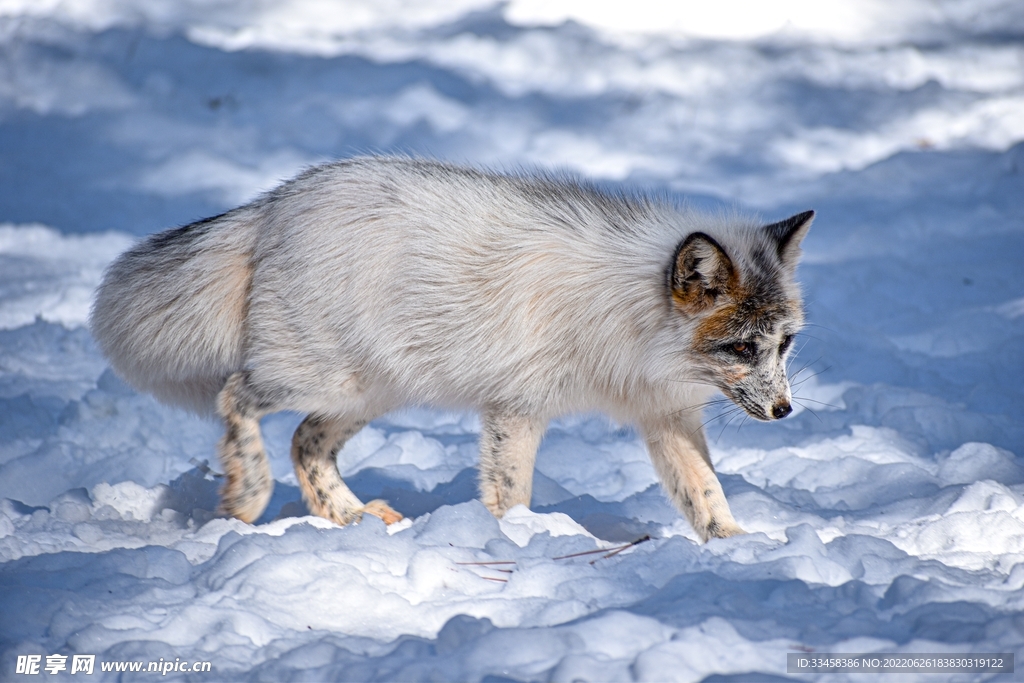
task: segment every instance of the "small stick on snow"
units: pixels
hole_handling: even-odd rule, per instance
[[[606,548],[580,552],[552,558],[554,560],[561,560],[590,555],[604,553],[601,557],[591,560],[589,564],[594,565],[597,560],[610,558],[628,549],[650,540],[650,535],[645,535],[629,543],[613,548]],[[513,569],[501,569],[493,565],[517,565],[516,561],[475,561],[473,562],[455,562],[454,565],[465,566],[473,566],[485,568],[498,572],[509,574],[513,573]],[[508,579],[482,576],[478,574],[479,578],[492,581],[507,583]]]
[[[558,560],[567,559],[589,555],[593,554],[606,553],[601,559],[611,557],[629,548],[650,540],[650,536],[646,535],[624,545],[612,548],[606,548],[580,552],[553,558],[551,559]]]
[[[474,566],[502,573],[509,574],[513,573],[513,569],[505,569],[492,566],[495,565],[515,565],[516,561],[477,561],[473,562],[455,562],[454,565],[465,566]],[[476,574],[480,578],[487,580],[508,583],[507,579],[492,577],[488,577]]]
[[[611,549],[607,548],[600,548],[593,550],[580,552],[567,555],[554,557],[553,560],[560,560],[595,554],[608,552]]]
[[[611,551],[601,557],[591,561],[590,564],[594,564],[599,559],[606,559],[614,556],[627,549],[640,544],[644,542],[649,541],[651,537],[648,535],[644,535],[644,536]]]

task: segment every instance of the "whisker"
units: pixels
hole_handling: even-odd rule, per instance
[[[731,399],[725,397],[720,398],[710,399],[697,405],[697,407],[709,407],[715,405],[732,403]]]
[[[800,397],[794,396],[792,399],[802,401],[808,401],[812,402],[828,407],[838,410],[842,410],[842,407],[831,404],[824,402],[804,397]]]
[[[738,424],[737,432],[739,432],[749,419],[749,415],[745,414],[739,425]]]
[[[823,424],[823,420],[818,416],[816,411],[805,405],[799,400],[794,398],[794,401],[810,412],[819,422]]]
[[[734,411],[732,416],[725,422],[718,436],[715,441],[716,444],[721,438],[723,436],[726,429],[736,416]]]
[[[807,362],[796,372],[791,375],[790,378],[791,381],[795,380],[803,372],[809,368],[815,363],[819,361],[823,357],[819,356],[819,357],[812,361]]]
[[[717,389],[718,385],[706,380],[685,378],[678,379],[674,378],[662,378],[664,381],[685,384],[695,384],[713,387]]]
[[[691,437],[700,431],[709,424],[714,421],[734,414],[743,408],[737,407],[736,408],[714,416],[708,419],[694,430],[686,436]]]
[[[685,407],[678,410],[669,412],[664,414],[663,417],[680,415],[695,412],[710,407],[726,404],[732,404],[731,400],[727,398],[721,398],[719,399],[714,399],[692,406]]]
[[[791,353],[786,360],[785,370],[787,377],[792,376],[792,367],[799,355],[799,352],[803,349],[799,349]]]
[[[796,371],[787,373],[791,381],[796,379],[799,375],[812,366],[815,361],[805,361],[801,367]]]
[[[807,340],[800,340],[801,342],[798,348],[795,348],[791,355],[789,357],[789,361],[791,362],[797,358],[803,352],[807,345]]]
[[[833,367],[828,365],[827,367],[803,379],[798,382],[791,382],[791,387],[795,389],[807,381],[828,371]]]

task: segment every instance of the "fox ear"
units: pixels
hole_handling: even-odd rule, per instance
[[[717,298],[736,285],[736,273],[733,263],[723,249],[714,239],[703,233],[693,233],[681,242],[677,250],[673,265],[671,277],[671,286],[673,297],[680,306],[691,312],[699,312],[713,305]]]
[[[807,233],[815,216],[815,212],[811,210],[800,213],[779,222],[768,225],[763,228],[776,245],[780,260],[787,266],[795,266],[800,253],[799,246]]]

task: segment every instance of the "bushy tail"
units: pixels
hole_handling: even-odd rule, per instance
[[[251,262],[256,236],[255,210],[248,206],[229,213],[151,236],[121,256],[108,268],[91,311],[91,331],[116,372],[137,389],[152,393],[159,399],[201,413],[212,412],[217,394],[230,374],[241,369],[243,361],[243,334],[251,276]]]

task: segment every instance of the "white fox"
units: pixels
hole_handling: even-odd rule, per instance
[[[249,522],[261,516],[274,486],[258,428],[261,416],[281,409],[309,413],[294,435],[291,454],[305,501],[312,512],[344,525],[369,512],[390,523],[402,517],[382,501],[360,502],[341,479],[334,460],[345,441],[373,418],[408,404],[482,411],[480,489],[482,501],[497,517],[516,504],[529,505],[536,450],[549,419],[562,414],[597,410],[640,428],[665,489],[703,539],[741,534],[715,475],[701,426],[701,408],[717,388],[757,420],[780,419],[792,411],[785,359],[803,319],[800,293],[793,279],[801,245],[814,215],[809,211],[764,227],[751,218],[712,216],[637,194],[608,193],[571,179],[529,173],[497,174],[426,160],[372,156],[313,168],[245,206],[219,216],[151,236],[115,260],[105,276],[92,311],[92,331],[116,371],[131,384],[161,399],[202,412],[216,409],[227,425],[218,453],[225,473],[221,511]]]

